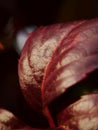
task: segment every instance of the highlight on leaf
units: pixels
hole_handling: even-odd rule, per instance
[[[57,24],[43,27],[40,27],[33,32],[30,36],[26,42],[21,54],[19,61],[18,68],[19,80],[22,92],[26,100],[33,110],[38,112],[44,115],[48,121],[51,129],[55,129],[76,130],[90,130],[90,129],[94,130],[98,130],[98,112],[97,114],[98,106],[98,102],[97,100],[98,96],[98,92],[94,93],[93,92],[81,96],[81,99],[78,99],[67,106],[57,113],[55,111],[55,119],[50,109],[51,104],[56,100],[58,102],[59,97],[65,94],[66,96],[67,91],[71,88],[75,89],[74,85],[82,81],[90,75],[94,71],[98,70],[98,19],[93,19],[91,20],[87,20],[72,22],[65,24]],[[66,97],[64,103],[71,97]],[[88,126],[88,122],[91,122],[90,126]],[[59,103],[56,107],[59,107]],[[76,108],[80,108],[77,111]],[[72,95],[71,99],[74,96]]]
[[[25,123],[24,123],[18,119],[18,118],[14,116],[15,115],[10,112],[4,109],[0,108],[0,128],[2,126],[3,127],[9,129],[7,130],[14,129],[18,129],[23,127],[26,126]]]
[[[76,102],[72,104],[66,108],[61,112],[59,113],[57,119],[58,117],[58,121],[59,125],[65,125],[65,129],[66,128],[69,130],[73,129],[73,130],[77,129],[78,130],[97,130],[98,128],[98,93],[94,94],[90,94],[82,96],[81,99]]]

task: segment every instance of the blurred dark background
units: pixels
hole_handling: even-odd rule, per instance
[[[15,31],[17,32],[18,31],[25,26],[34,25],[40,26],[41,25],[47,25],[55,23],[59,23],[83,19],[88,19],[98,17],[98,0],[40,0],[1,0],[0,3],[0,46],[5,46],[0,51],[0,107],[7,109],[11,111],[25,122],[30,125],[34,127],[47,127],[48,125],[47,121],[42,116],[42,115],[31,111],[31,110],[25,101],[20,89],[18,78],[18,72],[17,68],[19,56],[13,46],[13,38],[11,34],[11,32]],[[7,31],[6,27],[7,27],[10,20],[12,20],[10,23],[9,31]],[[32,119],[36,117],[35,121]]]
[[[1,34],[4,27],[6,23],[7,24],[9,18],[14,17],[14,22],[15,22],[21,26],[30,24],[41,25],[53,24],[53,23],[70,21],[73,20],[91,18],[98,17],[98,0],[57,0],[59,1],[55,0],[34,0],[2,0],[4,1],[0,1],[0,30]]]

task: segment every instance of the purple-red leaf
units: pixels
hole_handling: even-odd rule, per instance
[[[8,111],[4,109],[0,109],[0,130],[68,130],[62,127],[52,128],[51,128],[44,129],[32,128],[29,126],[28,126],[16,117],[15,116],[15,115]]]
[[[90,20],[74,22],[66,24],[60,24],[43,27],[41,27],[34,31],[29,38],[26,43],[21,54],[21,55],[18,68],[20,85],[23,93],[27,101],[31,106],[31,107],[37,111],[44,112],[44,113],[47,117],[50,124],[55,130],[55,124],[50,112],[48,108],[48,106],[51,102],[64,93],[66,94],[66,90],[73,85],[87,77],[88,74],[97,69],[98,69],[98,19],[92,19],[94,20]],[[71,128],[68,123],[67,125],[63,124],[66,123],[65,118],[67,121],[67,116],[64,116],[64,120],[62,121],[65,123],[58,123],[65,126],[61,128],[63,128],[74,129],[78,127],[73,127],[73,123]],[[82,97],[78,104],[83,101],[86,100],[86,102],[90,101],[89,97],[97,97],[94,95],[89,95]],[[59,121],[60,119],[61,122],[63,117],[60,116]],[[95,127],[97,127],[96,122],[94,126]],[[79,129],[82,130],[82,127],[81,129],[79,125]],[[85,98],[87,98],[88,97],[87,101]],[[69,106],[68,111],[70,107],[71,106]],[[94,112],[96,113],[96,109]]]
[[[87,21],[72,31],[71,32],[66,39],[64,39],[55,51],[49,63],[48,64],[47,69],[45,73],[43,84],[43,95],[44,104],[48,104],[57,97],[66,91],[67,88],[78,82],[87,76],[87,74],[98,68],[98,27],[98,20],[90,20],[92,21]]]
[[[63,110],[63,111],[58,114],[58,124],[61,125],[66,126],[64,127],[68,129],[66,130],[98,130],[98,93],[94,94],[91,94],[82,96],[80,100],[72,104],[68,107]]]
[[[19,78],[21,87],[23,91],[23,93],[26,99],[31,106],[33,108],[36,110],[41,111],[43,106],[42,93],[42,86],[41,88],[43,78],[45,74],[45,69],[53,54],[57,46],[67,37],[70,32],[83,23],[85,22],[83,21],[77,21],[79,22],[75,22],[66,24],[60,24],[43,27],[41,27],[36,30],[31,34],[24,47],[19,61]]]
[[[0,109],[0,130],[2,129],[3,130],[3,129],[6,130],[10,130],[15,129],[13,130],[17,129],[21,129],[23,127],[28,126],[16,117],[10,112],[4,109]]]

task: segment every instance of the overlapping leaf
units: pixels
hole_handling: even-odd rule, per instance
[[[82,96],[80,100],[72,104],[61,112],[59,113],[58,118],[59,125],[64,125],[66,129],[67,128],[69,130],[97,130],[98,128],[98,94],[88,94],[90,95],[86,95]]]
[[[4,109],[0,109],[0,130],[4,130],[2,129],[7,130],[23,129],[21,128],[26,126],[26,124],[24,123],[16,117],[14,116],[15,115],[10,112]]]
[[[16,117],[15,116],[15,115],[8,111],[4,109],[0,109],[0,130],[67,130],[62,127],[53,128],[41,129],[43,128],[40,129],[36,128],[32,128],[24,123],[19,119]]]

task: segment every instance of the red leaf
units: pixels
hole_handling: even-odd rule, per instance
[[[44,104],[48,104],[57,97],[66,91],[67,88],[78,82],[87,76],[87,74],[94,70],[98,68],[98,60],[95,59],[98,59],[98,20],[89,20],[78,27],[71,32],[68,36],[58,47],[55,51],[53,56],[48,64],[46,72],[43,83],[43,96]]]
[[[32,128],[29,126],[28,126],[16,117],[14,116],[16,115],[14,115],[10,112],[4,109],[0,109],[0,130],[67,130],[65,128],[61,127],[54,128],[40,129],[36,128]]]
[[[7,130],[8,128],[8,130],[15,129],[13,130],[18,129],[19,129],[23,127],[28,126],[16,117],[10,112],[4,109],[0,109],[0,130],[3,129]]]
[[[58,121],[59,125],[65,125],[65,128],[69,129],[68,130],[72,129],[70,130],[97,130],[98,128],[98,93],[96,94],[91,94],[82,96],[80,100],[72,104],[68,107],[63,110],[63,111],[58,114]]]
[[[27,41],[23,49],[19,62],[19,74],[20,84],[23,91],[23,93],[26,99],[33,109],[40,111],[42,111],[43,104],[42,95],[42,88],[41,86],[43,78],[45,74],[44,72],[46,67],[54,52],[57,46],[67,37],[70,32],[81,24],[85,22],[83,21],[78,21],[80,22],[76,22],[65,24],[60,24],[43,27],[38,28],[38,29],[33,32],[30,37]]]
[[[66,24],[60,24],[43,27],[41,27],[33,32],[30,37],[27,41],[24,47],[20,57],[18,69],[19,75],[20,85],[23,93],[27,101],[31,106],[31,107],[37,111],[44,112],[44,113],[47,117],[50,124],[50,126],[55,127],[52,116],[48,109],[48,105],[55,99],[59,96],[63,94],[68,88],[80,81],[84,78],[91,72],[98,68],[98,19],[92,19],[94,20],[90,20],[74,22]]]

